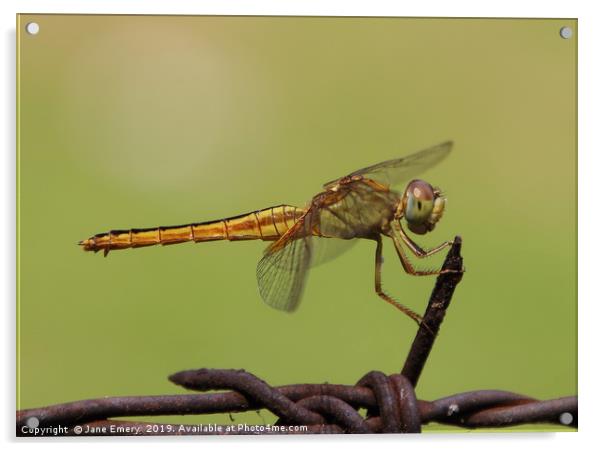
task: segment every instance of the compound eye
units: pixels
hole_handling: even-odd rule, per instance
[[[407,186],[405,193],[405,217],[411,229],[422,230],[427,223],[433,209],[435,194],[431,185],[424,181],[420,180],[414,180]]]

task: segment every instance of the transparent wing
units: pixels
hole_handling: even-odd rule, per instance
[[[297,308],[301,298],[312,256],[312,232],[314,213],[310,208],[282,237],[267,248],[263,257],[257,265],[257,279],[261,298],[269,305],[277,309],[292,312]]]
[[[313,268],[329,262],[337,258],[344,253],[350,250],[358,241],[357,239],[347,240],[334,238],[312,237],[312,257],[310,265]]]
[[[382,162],[353,172],[348,176],[360,175],[373,180],[392,186],[411,179],[417,175],[436,165],[450,153],[453,145],[453,141],[448,141],[429,148],[428,148],[407,156]],[[325,188],[334,183],[340,179],[324,184]]]

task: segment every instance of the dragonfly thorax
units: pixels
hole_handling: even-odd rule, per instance
[[[343,178],[338,184],[330,186],[328,190],[315,197],[313,203],[315,210],[319,212],[319,231],[322,236],[342,239],[363,238],[371,238],[380,234],[387,225],[393,220],[396,208],[400,201],[401,197],[400,193],[391,190],[370,180],[358,176]]]

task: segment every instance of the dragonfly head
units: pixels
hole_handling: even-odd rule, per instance
[[[409,229],[413,232],[421,235],[433,230],[436,224],[443,215],[446,200],[439,189],[422,180],[415,179],[409,183],[404,193],[402,200],[402,204],[404,216],[408,224]]]

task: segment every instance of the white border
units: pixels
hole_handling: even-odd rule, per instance
[[[515,1],[479,2],[466,0],[409,2],[377,0],[356,1],[352,0],[232,0],[228,1],[154,0],[95,0],[47,1],[37,0],[9,1],[0,1],[3,44],[3,68],[0,73],[4,104],[0,111],[0,136],[4,137],[5,148],[2,154],[2,184],[0,234],[4,254],[0,262],[0,285],[3,289],[3,337],[6,343],[1,347],[3,367],[9,369],[1,374],[5,395],[0,418],[3,429],[3,438],[11,448],[15,443],[14,435],[15,281],[15,89],[14,34],[16,13],[204,14],[271,15],[403,16],[474,17],[562,17],[579,19],[579,282],[579,370],[580,420],[579,433],[549,434],[450,434],[415,437],[355,437],[223,438],[179,438],[176,446],[247,446],[264,449],[284,445],[288,447],[339,443],[346,447],[364,448],[373,444],[397,449],[405,446],[438,450],[455,445],[465,449],[503,449],[545,443],[546,449],[563,449],[585,445],[597,437],[597,429],[602,429],[601,401],[599,383],[601,379],[599,351],[601,303],[597,282],[601,243],[602,222],[599,217],[599,206],[600,155],[602,148],[600,137],[602,99],[600,91],[601,18],[594,1]],[[133,440],[121,439],[87,440],[85,446],[96,447],[110,445],[120,448],[134,444]],[[173,446],[174,440],[144,439],[145,446]],[[46,440],[45,447],[61,448],[73,440]],[[28,447],[41,441],[19,440]]]
[[[422,16],[467,17],[502,16],[511,17],[576,17],[578,11],[590,11],[591,6],[585,7],[587,2],[576,1],[572,2],[553,0],[544,2],[510,0],[503,2],[489,2],[485,5],[475,1],[458,1],[450,2],[442,1],[403,2],[390,0],[287,0],[253,0],[206,1],[174,0],[167,1],[153,0],[140,1],[132,0],[67,0],[48,2],[37,0],[23,0],[17,2],[19,12],[27,13],[40,12],[69,13],[152,14],[219,14],[242,15],[308,15],[361,16]]]

